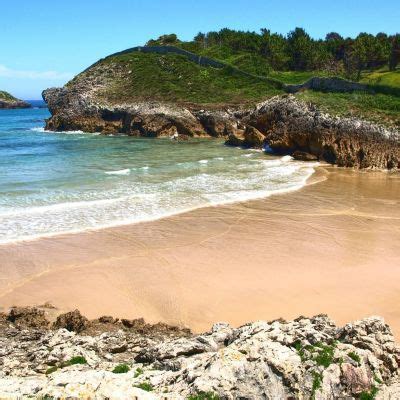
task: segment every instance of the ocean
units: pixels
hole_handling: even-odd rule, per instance
[[[210,139],[192,139],[188,141],[173,141],[167,138],[159,139],[108,136],[78,132],[44,132],[44,120],[50,116],[46,107],[16,110],[0,110],[0,244],[29,240],[42,237],[152,220],[202,207],[212,206],[264,197],[301,188],[314,171],[313,165],[292,160],[289,156],[277,157],[258,151],[227,147],[222,140]]]

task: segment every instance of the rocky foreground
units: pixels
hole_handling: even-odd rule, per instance
[[[51,324],[47,318],[48,308],[14,308],[7,314],[2,314],[0,320],[0,398],[17,398],[34,397],[38,398],[145,399],[386,399],[400,399],[400,379],[399,375],[400,347],[396,345],[390,329],[380,317],[371,317],[338,328],[325,314],[311,318],[301,317],[293,321],[253,322],[235,329],[224,323],[215,324],[209,332],[199,335],[193,334],[188,330],[162,324],[148,325],[142,320],[120,320],[105,316],[90,322],[77,311],[61,315]]]
[[[92,81],[89,90],[80,84],[69,87],[49,89],[43,92],[43,98],[47,102],[52,116],[46,123],[46,130],[82,130],[86,132],[119,133],[135,136],[152,137],[176,137],[180,138],[210,136],[215,137],[225,137],[228,145],[262,148],[266,148],[278,154],[289,154],[300,160],[319,160],[340,166],[360,168],[400,169],[400,133],[372,123],[354,118],[341,118],[332,116],[322,112],[312,105],[299,101],[292,95],[277,96],[261,103],[250,109],[213,108],[208,110],[193,106],[184,106],[154,102],[142,102],[126,104],[108,104],[100,101],[96,94],[103,86],[107,86],[106,82]]]

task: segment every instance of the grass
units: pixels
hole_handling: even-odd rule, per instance
[[[326,345],[318,342],[315,346],[310,345],[303,347],[300,342],[296,342],[294,346],[302,362],[309,360],[315,361],[318,366],[322,366],[325,368],[329,367],[329,366],[334,360],[335,345]]]
[[[84,78],[94,79],[98,76],[104,75],[104,67],[111,67],[106,69],[113,70],[112,84],[104,91],[99,93],[100,97],[110,102],[131,101],[143,101],[156,100],[180,103],[213,104],[227,103],[232,104],[240,104],[252,102],[283,93],[278,84],[267,80],[246,75],[231,67],[217,68],[200,66],[187,60],[185,56],[174,54],[163,55],[144,53],[129,53],[105,59],[99,64],[80,75],[68,84],[71,85]]]
[[[371,400],[375,399],[377,392],[378,394],[378,390],[376,387],[372,387],[370,391],[365,391],[360,394],[359,399],[360,400]]]
[[[47,375],[49,375],[54,372],[58,370],[58,367],[54,366],[49,368],[48,368],[45,373]]]
[[[318,354],[315,356],[314,360],[316,361],[317,365],[322,366],[326,368],[333,362],[334,358],[335,347],[332,345],[317,344],[314,348],[317,352]]]
[[[348,356],[358,364],[362,363],[361,362],[361,358],[360,357],[357,353],[353,352],[349,352],[348,355]]]
[[[87,360],[82,356],[74,356],[76,357],[72,357],[67,363],[67,367],[69,365],[86,364],[87,364]]]
[[[135,52],[121,54],[105,58],[69,82],[67,86],[71,87],[84,80],[89,88],[94,81],[105,87],[95,92],[99,100],[113,104],[124,102],[153,101],[161,101],[180,104],[215,107],[224,106],[250,105],[276,95],[285,93],[282,87],[283,83],[302,83],[314,76],[327,76],[327,72],[321,71],[271,71],[262,57],[249,53],[233,53],[222,47],[217,46],[206,49],[191,49],[189,45],[181,45],[188,50],[220,60],[230,65],[224,68],[204,67],[188,60],[186,56],[171,53],[166,55]],[[330,93],[307,90],[296,94],[298,99],[313,103],[324,111],[334,115],[359,117],[386,125],[400,128],[400,71],[390,72],[363,73],[363,82],[369,84],[377,92]],[[246,73],[258,75],[251,76]]]
[[[129,372],[130,368],[127,364],[119,364],[114,368],[112,372],[118,374],[125,373]],[[136,373],[135,376],[136,378]]]
[[[220,400],[220,398],[218,395],[211,392],[203,392],[192,395],[191,395],[186,399],[189,400]]]
[[[382,71],[378,71],[368,72],[364,73],[360,82],[375,85],[381,85],[390,87],[395,88],[400,88],[400,70],[392,71],[384,70],[380,70]]]
[[[141,383],[135,386],[136,387],[148,392],[153,391],[153,386],[148,382],[145,382]]]
[[[388,94],[372,94],[363,92],[343,93],[325,93],[313,91],[305,91],[295,94],[297,98],[304,101],[313,103],[323,110],[334,115],[343,116],[355,116],[364,118],[371,121],[400,128],[400,97]]]
[[[0,100],[12,101],[16,101],[17,99],[9,93],[5,91],[0,91]]]
[[[316,76],[328,76],[327,72],[321,71],[272,71],[269,76],[273,78],[277,79],[287,84],[299,84],[303,83]]]
[[[134,374],[134,378],[136,378],[143,374],[144,373],[143,369],[139,368],[137,368]]]
[[[313,376],[312,389],[311,398],[314,400],[316,391],[322,387],[322,385],[323,377],[321,373],[313,372]]]

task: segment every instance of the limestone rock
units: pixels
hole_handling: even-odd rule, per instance
[[[0,325],[0,398],[33,397],[116,399],[183,399],[202,392],[214,393],[223,399],[284,399],[288,398],[330,400],[341,398],[357,399],[361,396],[377,392],[376,399],[397,398],[400,391],[399,361],[400,349],[395,343],[390,329],[380,317],[373,317],[338,327],[324,314],[312,318],[300,317],[293,321],[278,320],[269,322],[260,321],[233,328],[226,323],[215,324],[210,331],[200,335],[191,335],[183,329],[146,324],[142,319],[119,321],[109,317],[87,322],[87,328],[81,333],[60,329],[37,329],[19,325],[17,319]],[[118,364],[127,364],[129,371],[121,374],[112,372]],[[86,364],[71,365],[68,361],[77,356],[84,357]],[[93,329],[98,323],[113,330],[98,333]]]

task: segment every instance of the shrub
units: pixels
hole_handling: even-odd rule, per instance
[[[57,371],[58,368],[55,366],[48,368],[45,373],[47,375],[48,375],[56,371]]]
[[[85,364],[87,364],[87,360],[82,356],[74,356],[76,357],[72,357],[67,363],[67,365]]]
[[[145,391],[148,391],[149,392],[153,390],[153,386],[148,382],[143,382],[136,386],[137,387]]]
[[[372,387],[370,391],[368,392],[362,392],[360,395],[359,400],[371,400],[375,399],[376,395],[378,391],[379,390],[375,387]]]
[[[114,368],[112,372],[115,373],[127,373],[130,369],[130,367],[126,364],[119,364]]]

